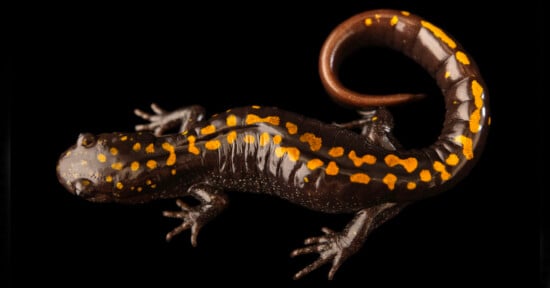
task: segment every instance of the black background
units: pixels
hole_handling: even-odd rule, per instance
[[[526,2],[496,7],[468,0],[451,3],[447,1],[346,1],[302,6],[296,1],[259,2],[255,4],[192,2],[177,7],[145,4],[122,6],[69,5],[20,7],[14,10],[9,27],[14,32],[8,66],[11,100],[7,100],[8,133],[6,186],[5,225],[5,280],[9,286],[23,287],[35,282],[59,287],[88,285],[176,287],[223,282],[233,285],[285,283],[294,286],[434,287],[461,287],[484,286],[529,287],[540,282],[542,242],[540,210],[542,174],[542,116],[537,113],[537,93],[542,93],[542,76],[537,73],[543,66],[542,25],[542,8]],[[342,122],[354,119],[356,114],[333,103],[322,88],[317,71],[318,53],[325,38],[336,25],[356,13],[375,8],[393,8],[418,14],[452,34],[477,62],[491,95],[492,124],[486,151],[470,175],[447,193],[410,205],[401,214],[373,233],[360,251],[341,267],[332,283],[326,280],[329,266],[324,266],[296,283],[291,276],[316,258],[312,255],[291,259],[288,254],[307,237],[319,235],[322,226],[339,230],[351,219],[351,215],[329,215],[311,211],[278,199],[229,191],[231,206],[200,232],[198,248],[191,248],[188,231],[166,244],[163,236],[179,222],[161,217],[161,210],[175,210],[175,201],[161,201],[135,206],[89,203],[67,193],[57,182],[54,166],[59,155],[76,141],[79,132],[128,131],[143,121],[133,115],[133,108],[147,109],[152,101],[169,110],[192,104],[201,104],[212,114],[240,105],[276,106],[328,122]],[[423,101],[392,108],[396,123],[395,134],[408,147],[422,147],[434,141],[442,125],[443,100],[431,78],[410,60],[397,53],[381,49],[365,49],[345,61],[341,74],[344,83],[355,90],[374,93],[425,92],[430,96]]]

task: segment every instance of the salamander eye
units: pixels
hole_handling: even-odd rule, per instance
[[[93,134],[89,133],[81,133],[78,138],[77,143],[80,147],[81,146],[88,148],[92,147],[95,143],[96,142],[96,138]]]
[[[82,178],[75,180],[73,183],[74,192],[77,196],[81,196],[85,197],[90,195],[91,192],[93,192],[93,185],[91,181],[87,179],[83,178]]]

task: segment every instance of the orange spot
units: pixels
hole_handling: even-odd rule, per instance
[[[106,162],[106,157],[105,155],[100,153],[100,154],[97,155],[97,157],[98,161],[102,163]]]
[[[165,142],[162,144],[162,148],[170,153],[166,161],[166,165],[171,166],[175,164],[176,160],[175,147],[169,143],[167,142]]]
[[[228,115],[227,119],[226,117],[226,122],[227,126],[232,127],[232,126],[236,126],[237,124],[237,117],[235,115],[231,114],[232,115]]]
[[[311,151],[317,151],[321,148],[322,144],[322,140],[320,137],[316,137],[313,133],[305,133],[301,135],[299,139],[302,142],[306,142],[309,144]]]
[[[417,184],[414,182],[408,182],[406,187],[407,187],[408,190],[412,190],[416,188]]]
[[[195,146],[196,138],[195,136],[189,136],[188,139],[189,142],[188,149],[189,152],[195,155],[198,155],[200,152],[200,150]]]
[[[114,147],[111,147],[109,151],[110,151],[110,152],[113,156],[118,154],[118,149]]]
[[[332,147],[328,152],[329,155],[333,157],[341,157],[344,153],[344,148],[342,147]]]
[[[353,161],[353,162],[356,167],[359,167],[364,163],[373,165],[376,161],[376,157],[372,155],[368,154],[364,155],[365,156],[359,157],[357,156],[355,151],[353,149],[348,155],[349,159]]]
[[[282,141],[282,136],[280,135],[275,135],[273,138],[273,143],[276,144],[280,144]]]
[[[280,118],[277,116],[269,116],[262,118],[257,115],[253,114],[248,114],[246,118],[245,123],[249,125],[261,122],[273,124],[271,125],[279,125],[280,121]]]
[[[330,161],[327,166],[326,169],[326,174],[329,175],[337,175],[339,172],[339,168],[337,164],[333,161]]]
[[[401,11],[401,14],[405,16],[409,16],[410,14],[410,12],[406,11]]]
[[[457,46],[456,42],[449,37],[445,32],[438,27],[434,25],[429,22],[422,20],[421,21],[421,25],[433,33],[433,35],[440,39],[442,41],[451,48],[453,49],[457,47]]]
[[[128,137],[129,136],[123,135],[125,136],[121,136],[120,139],[122,141],[127,141]]]
[[[364,22],[366,26],[371,26],[372,24],[373,23],[371,18],[366,18]]]
[[[124,186],[121,182],[117,182],[116,184],[116,188],[120,190],[122,190]]]
[[[138,151],[141,149],[141,144],[138,142],[137,142],[133,145],[132,149],[137,152]]]
[[[448,180],[451,176],[451,174],[446,171],[446,168],[444,164],[438,161],[434,161],[433,166],[434,170],[441,173],[441,179],[444,181]]]
[[[463,135],[458,135],[460,136],[455,137],[455,141],[463,146],[463,150],[462,152],[466,159],[470,160],[474,157],[473,150],[473,146],[472,139],[468,137]]]
[[[389,154],[384,158],[385,162],[389,167],[393,167],[397,165],[399,165],[403,166],[406,171],[410,173],[414,171],[417,168],[418,162],[416,158],[411,157],[404,159],[402,159],[397,156],[393,154]]]
[[[109,175],[105,177],[105,181],[109,183],[113,181],[113,180],[112,176]]]
[[[447,157],[448,158],[444,161],[449,165],[452,166],[456,166],[459,162],[459,158],[456,154],[452,153]]]
[[[475,133],[479,132],[481,119],[481,109],[483,105],[483,88],[479,83],[478,81],[474,80],[472,80],[471,86],[472,94],[474,98],[474,104],[476,108],[472,113],[470,116],[470,132]]]
[[[146,166],[150,169],[155,169],[157,166],[157,162],[154,160],[149,160],[146,162]]]
[[[139,162],[135,161],[132,162],[130,167],[132,171],[136,171],[138,170],[140,166]]]
[[[393,26],[395,26],[398,22],[399,21],[398,17],[394,15],[391,19],[390,21],[390,25]]]
[[[383,183],[384,183],[388,186],[389,190],[394,190],[395,188],[395,184],[397,180],[397,176],[391,173],[389,173],[382,179]]]
[[[298,128],[296,124],[290,122],[286,122],[285,126],[287,129],[288,133],[292,135],[297,133]]]
[[[213,125],[208,125],[200,129],[200,133],[203,135],[206,135],[214,133],[216,130],[215,126]]]
[[[145,152],[148,153],[153,153],[155,152],[154,145],[155,144],[151,143],[147,146],[146,145]]]
[[[205,143],[205,147],[209,150],[215,150],[219,148],[221,146],[221,142],[219,140],[215,139],[214,140],[210,140]]]
[[[259,109],[262,108],[258,105],[252,105],[251,108],[255,109]]]
[[[227,136],[227,140],[229,144],[234,144],[232,143],[236,140],[237,136],[237,133],[234,131],[230,131],[232,132],[229,132]]]
[[[264,132],[260,135],[259,140],[260,147],[261,145],[262,147],[268,144],[270,139],[270,135],[266,132]]]
[[[299,149],[298,149],[294,147],[277,147],[274,152],[275,152],[275,155],[280,158],[287,154],[289,159],[292,161],[296,162],[299,158],[300,153]]]
[[[176,171],[177,173],[176,169],[172,169],[171,171],[171,175],[176,175]]]
[[[455,54],[455,56],[458,62],[462,63],[464,65],[468,65],[470,64],[470,60],[469,59],[465,53],[461,51],[457,51]]]
[[[136,191],[137,190],[139,192],[140,192],[144,189],[141,187],[137,187]]]
[[[145,183],[147,184],[145,185],[151,185],[152,183],[153,182],[149,179],[147,179]]]
[[[111,167],[112,169],[117,170],[122,170],[123,166],[124,165],[120,162],[116,162],[112,164]]]
[[[423,169],[422,171],[421,169],[419,176],[420,176],[420,180],[424,182],[427,182],[431,181],[432,177],[430,171],[425,169]]]
[[[350,176],[350,181],[356,183],[367,184],[369,183],[371,179],[367,174],[363,173],[356,173],[351,175]]]
[[[308,169],[313,170],[314,170],[320,167],[324,164],[322,160],[315,158],[316,159],[309,160],[306,165]]]

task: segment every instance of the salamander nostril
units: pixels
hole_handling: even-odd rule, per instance
[[[93,134],[89,133],[81,133],[78,138],[77,143],[80,147],[81,146],[88,148],[93,146],[96,142],[96,138]]]

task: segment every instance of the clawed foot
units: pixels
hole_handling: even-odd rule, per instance
[[[135,109],[134,113],[138,116],[151,123],[146,124],[136,125],[135,127],[136,131],[142,131],[147,130],[154,131],[155,136],[160,136],[170,129],[180,126],[180,132],[187,130],[192,125],[202,120],[204,116],[204,108],[196,105],[185,107],[171,112],[163,109],[156,103],[151,104],[151,110],[155,113],[153,114],[145,112],[139,109]]]
[[[191,243],[194,248],[197,244],[197,239],[200,228],[204,225],[206,221],[201,217],[201,213],[200,208],[190,206],[182,201],[183,200],[178,199],[176,203],[181,209],[181,211],[164,211],[162,215],[166,217],[182,219],[183,223],[175,228],[166,235],[166,240],[169,241],[175,236],[186,230],[191,229]]]
[[[328,277],[329,281],[333,279],[334,275],[341,265],[346,259],[357,251],[358,247],[354,243],[354,241],[344,234],[335,232],[328,228],[321,228],[325,235],[317,237],[312,237],[305,240],[304,244],[308,246],[294,250],[291,254],[291,257],[313,253],[319,253],[319,258],[318,259],[294,275],[293,279],[299,279],[328,262],[332,262],[332,266],[329,272]]]

